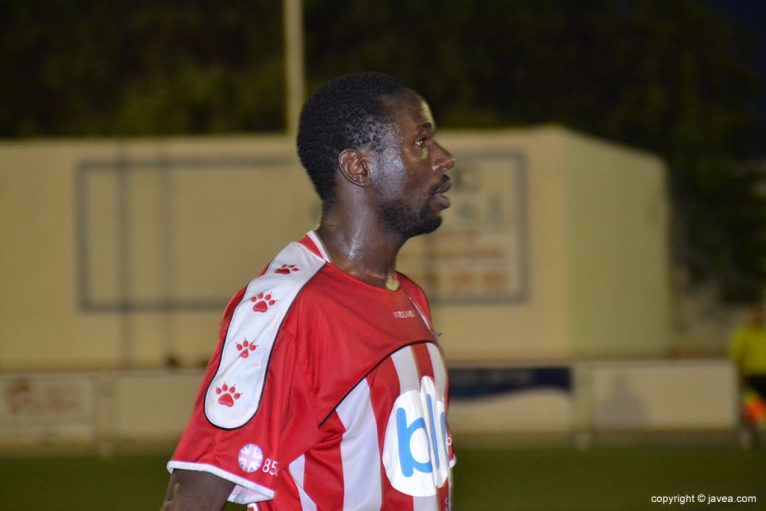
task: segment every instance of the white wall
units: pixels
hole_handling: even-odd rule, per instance
[[[291,144],[283,138],[251,137],[244,139],[172,139],[166,140],[26,142],[0,144],[0,346],[0,370],[77,368],[151,367],[161,365],[170,351],[185,365],[198,365],[213,352],[219,318],[228,298],[249,281],[286,241],[299,236],[313,224],[316,210],[311,188],[298,166]],[[115,307],[121,301],[141,307],[149,299],[155,306],[121,314]],[[163,174],[168,174],[173,194],[160,194]],[[192,306],[165,311],[162,304],[192,302]],[[130,164],[135,171],[122,176],[119,168]]]
[[[664,165],[650,154],[584,136],[556,127],[445,138],[445,145],[457,153],[468,148],[477,153],[499,147],[515,150],[524,157],[526,174],[525,223],[527,288],[522,299],[509,303],[492,303],[479,306],[449,305],[436,308],[437,329],[443,330],[448,357],[459,362],[491,362],[499,359],[522,360],[566,360],[573,357],[664,356],[670,352],[672,314],[668,236],[669,222]],[[447,211],[445,225],[451,220]]]
[[[582,136],[570,136],[563,139],[563,178],[567,192],[565,204],[564,231],[568,246],[568,311],[570,315],[573,353],[578,357],[661,356],[669,354],[671,330],[669,223],[665,176],[662,163],[655,156]]]
[[[227,299],[250,280],[281,247],[315,225],[319,204],[296,158],[293,142],[281,137],[242,137],[0,143],[0,371],[160,367],[171,354],[184,366],[198,366],[210,355],[216,341],[218,320]],[[669,340],[668,299],[667,212],[662,165],[652,156],[581,136],[561,128],[442,134],[440,141],[456,155],[458,172],[474,181],[455,185],[440,231],[409,243],[401,255],[401,268],[424,274],[424,285],[434,299],[432,312],[450,363],[472,363],[628,355],[653,356],[667,354]]]

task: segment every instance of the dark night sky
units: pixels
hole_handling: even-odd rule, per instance
[[[761,92],[758,103],[753,108],[757,110],[760,121],[761,129],[760,143],[756,151],[757,156],[766,157],[766,3],[762,0],[705,0],[714,12],[726,17],[750,36],[754,43],[753,52],[753,64],[759,73],[761,82]]]

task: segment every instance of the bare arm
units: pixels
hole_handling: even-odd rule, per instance
[[[210,473],[177,469],[172,473],[161,511],[220,511],[226,503],[227,498],[234,487],[234,483]]]

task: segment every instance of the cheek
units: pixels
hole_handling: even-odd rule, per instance
[[[410,183],[406,174],[389,168],[389,171],[384,174],[376,183],[375,192],[379,199],[384,202],[400,201],[407,195],[408,190],[412,189],[412,184]]]
[[[430,160],[427,155],[427,151],[423,154],[419,151],[399,153],[393,151],[386,153],[381,160],[383,173],[380,177],[376,191],[381,198],[387,201],[419,201],[430,194],[432,175]]]
[[[434,183],[434,175],[430,167],[423,165],[417,172],[413,174],[413,177],[416,182],[416,186],[420,189],[425,193],[430,193]]]
[[[427,186],[430,182],[432,178],[432,172],[427,150],[421,156],[420,152],[405,155],[403,159],[403,165],[406,170],[406,176],[411,187],[418,187]]]

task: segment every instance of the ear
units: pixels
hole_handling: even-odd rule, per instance
[[[346,149],[339,154],[338,163],[340,171],[344,178],[353,184],[360,186],[367,186],[370,181],[370,167],[372,163],[367,153],[362,150]]]

